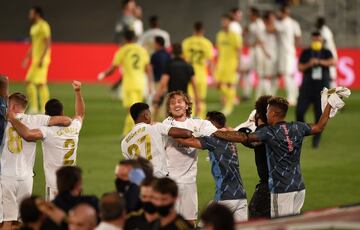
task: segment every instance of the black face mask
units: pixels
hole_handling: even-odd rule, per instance
[[[157,212],[158,212],[160,216],[165,217],[169,215],[171,209],[173,208],[174,204],[175,203],[171,203],[171,204],[163,206],[156,206]]]
[[[117,191],[117,192],[121,193],[125,193],[128,189],[131,183],[130,181],[126,181],[118,178],[115,180],[115,184]]]
[[[142,204],[144,211],[150,214],[152,214],[156,212],[157,210],[157,209],[153,203],[151,202],[142,202]]]

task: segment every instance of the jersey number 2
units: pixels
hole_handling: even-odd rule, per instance
[[[21,152],[23,148],[22,143],[22,138],[21,138],[13,127],[10,127],[8,130],[8,149],[11,153],[16,154],[20,153]]]
[[[145,147],[146,157],[147,160],[151,160],[152,159],[151,150],[151,139],[150,135],[145,135],[137,140],[137,144],[133,144],[128,147],[128,152],[130,156],[136,155],[136,157],[139,157],[140,155],[140,149],[139,145],[143,143],[145,143]]]
[[[67,139],[64,144],[65,149],[66,148],[70,148],[70,149],[64,156],[64,158],[63,165],[68,166],[74,165],[74,160],[70,160],[69,158],[74,154],[75,148],[75,141],[72,139]]]

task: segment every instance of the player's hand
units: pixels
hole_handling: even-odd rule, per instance
[[[315,58],[311,58],[309,62],[310,65],[313,66],[320,64],[319,63],[319,59]]]
[[[39,210],[53,221],[58,224],[59,224],[63,221],[66,216],[66,213],[57,207],[51,202],[47,202],[39,198],[37,199],[36,200],[36,204]]]
[[[24,59],[22,63],[22,68],[24,68],[24,69],[28,66],[29,60],[29,58],[27,57],[25,58]]]
[[[97,77],[99,81],[102,81],[106,76],[104,72],[100,72],[102,73],[99,73]]]
[[[72,83],[73,89],[76,91],[80,91],[81,88],[81,84],[82,85],[80,81],[78,81],[74,80]]]
[[[16,119],[16,114],[14,112],[10,111],[8,111],[7,114],[7,120],[11,122],[12,120]]]

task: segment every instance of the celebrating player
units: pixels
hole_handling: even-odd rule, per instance
[[[240,36],[233,32],[229,31],[229,25],[231,21],[231,17],[228,15],[224,15],[222,18],[222,30],[217,34],[216,38],[216,42],[218,49],[218,58],[215,73],[215,78],[221,93],[224,98],[224,102],[225,106],[222,112],[227,116],[233,111],[234,104],[236,97],[236,91],[237,73],[239,62],[239,51],[241,47],[241,43]]]
[[[204,35],[204,30],[202,22],[196,22],[194,25],[194,34],[184,40],[182,44],[184,56],[185,60],[189,62],[193,66],[195,73],[195,85],[197,89],[199,104],[199,114],[196,115],[203,119],[205,117],[206,107],[207,83],[207,75],[208,77],[207,65],[210,61],[212,67],[213,52],[213,48],[212,44]],[[189,86],[188,91],[190,96],[194,101],[194,95],[193,90],[191,86]]]
[[[130,106],[135,103],[143,101],[146,85],[146,81],[145,74],[148,78],[148,83],[149,95],[152,88],[152,73],[151,68],[149,62],[149,56],[147,52],[144,48],[139,45],[135,43],[135,34],[131,31],[126,31],[125,34],[125,44],[115,53],[112,65],[105,71],[99,74],[98,79],[101,80],[110,75],[117,69],[119,65],[122,66],[123,74],[122,91],[123,106],[128,112],[127,117],[126,115],[123,131],[123,136],[127,135],[127,134],[132,128],[134,124],[129,111]]]
[[[47,84],[47,78],[49,63],[50,65],[51,53],[50,47],[51,41],[51,32],[49,24],[44,20],[44,16],[42,8],[37,6],[35,6],[30,9],[29,14],[29,18],[32,24],[30,31],[31,41],[31,47],[28,51],[23,63],[24,69],[27,65],[31,57],[31,64],[26,76],[26,86],[27,92],[29,99],[29,112],[33,114],[39,112],[38,97],[39,92],[40,104],[40,112],[43,113],[45,109],[45,104],[49,98],[49,90]]]
[[[166,155],[168,164],[169,176],[177,182],[179,189],[179,196],[176,204],[176,208],[179,213],[183,215],[186,220],[194,223],[197,218],[198,208],[198,201],[196,181],[197,171],[197,153],[196,149],[181,145],[178,143],[172,137],[168,137],[166,141]],[[191,118],[191,104],[189,97],[181,91],[174,91],[168,95],[167,106],[167,110],[170,116],[164,120],[163,123],[192,131],[195,137],[204,136],[209,136],[218,129],[209,122],[210,121],[199,119]]]
[[[300,167],[300,157],[303,140],[305,136],[314,135],[323,131],[329,118],[331,107],[328,103],[320,119],[315,125],[311,125],[301,122],[286,122],[285,119],[289,104],[286,99],[279,97],[273,97],[268,101],[267,118],[269,125],[262,128],[253,133],[247,135],[243,133],[228,131],[216,131],[214,135],[229,141],[245,143],[256,142],[263,142],[266,147],[269,171],[269,188],[271,196],[271,218],[276,217],[299,214],[305,199],[305,188]]]
[[[154,175],[158,177],[163,177],[169,174],[167,167],[165,150],[163,140],[163,136],[180,137],[192,137],[192,132],[188,130],[176,128],[166,124],[158,123],[151,125],[151,113],[148,105],[144,103],[135,103],[130,108],[130,112],[135,124],[135,126],[122,141],[121,146],[122,152],[125,158],[144,157],[152,163],[154,168]]]
[[[85,105],[81,93],[81,83],[74,80],[72,84],[75,92],[75,115],[69,127],[64,127],[54,126],[50,127],[44,126],[37,129],[29,129],[20,121],[16,119],[10,121],[18,134],[27,141],[33,141],[42,140],[43,153],[46,184],[46,200],[53,200],[58,192],[56,181],[56,171],[61,167],[65,165],[75,165],[76,161],[79,135],[85,113]],[[45,106],[45,113],[51,117],[63,115],[63,105],[58,99],[50,99]]]
[[[176,139],[179,143],[188,146],[199,149],[207,149],[209,152],[210,160],[212,163],[212,171],[211,169],[216,186],[214,201],[226,205],[233,213],[236,221],[246,221],[248,218],[248,210],[245,190],[239,170],[238,152],[235,144],[218,138],[213,136],[203,136],[205,137],[196,138]],[[226,118],[221,112],[208,112],[206,116],[209,121],[218,129],[224,128],[226,124]]]
[[[33,170],[35,159],[36,142],[29,142],[19,136],[12,124],[9,122],[7,124],[4,141],[4,146],[1,157],[1,184],[3,201],[1,206],[4,210],[4,229],[10,229],[12,222],[18,221],[19,217],[19,213],[18,208],[21,200],[25,197],[30,196],[32,192],[33,180],[34,175]],[[26,96],[20,93],[14,93],[9,96],[9,116],[8,120],[12,122],[18,119],[31,129],[38,129],[42,126],[48,126],[59,125],[68,126],[71,122],[70,118],[62,116],[56,116],[52,117],[45,115],[30,115],[24,114],[28,102]]]

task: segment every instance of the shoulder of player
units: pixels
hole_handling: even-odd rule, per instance
[[[143,209],[139,209],[141,210],[134,211],[127,214],[126,217],[127,220],[134,219],[138,218],[142,216],[144,212]]]

